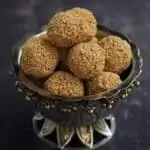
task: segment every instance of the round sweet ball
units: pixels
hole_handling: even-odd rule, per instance
[[[26,75],[30,76],[36,79],[47,77],[53,73],[58,63],[59,59],[59,54],[57,48],[51,45],[47,39],[42,37],[31,37],[24,45],[22,49],[21,63],[21,67]]]
[[[99,41],[99,45],[104,49],[106,50],[106,54],[105,71],[115,72],[114,73],[120,74],[130,66],[132,59],[132,51],[130,46],[127,41],[124,40],[119,37],[114,36],[110,35],[112,36],[108,36]]]
[[[69,73],[62,71],[58,71],[56,72],[48,78],[44,85],[44,88],[49,91],[52,95],[62,96],[71,97],[84,96],[84,86],[81,80]]]
[[[55,14],[49,22],[48,25],[47,34],[50,40],[55,46],[63,48],[67,48],[72,46],[78,43],[83,42],[89,40],[94,36],[96,35],[97,27],[96,19],[94,17],[90,11],[86,10],[87,11],[81,10],[85,13],[80,13],[78,11],[71,9],[69,10]],[[85,16],[87,17],[84,17]]]
[[[95,93],[99,93],[104,92],[110,90],[112,90],[116,88],[120,85],[121,85],[122,82],[119,75],[116,74],[111,72],[100,72],[102,73],[97,76],[89,80],[88,83],[90,91],[94,94]]]
[[[105,50],[100,47],[98,43],[94,42],[89,42],[85,43],[81,43],[76,45],[70,49],[68,56],[68,61],[67,61],[69,69],[73,72],[74,75],[80,77],[78,78],[87,79],[93,78],[92,77],[97,75],[102,71],[103,71],[105,64]]]

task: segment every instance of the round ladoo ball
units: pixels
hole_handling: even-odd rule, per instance
[[[112,90],[116,88],[120,85],[121,85],[122,82],[119,75],[116,74],[111,72],[100,72],[102,73],[97,76],[89,80],[88,83],[90,91],[94,94],[95,93],[99,93],[104,92],[110,90]]]
[[[132,58],[132,53],[131,48],[127,41],[124,40],[119,37],[113,36],[108,36],[99,41],[99,44],[102,48],[106,50],[106,54],[105,71],[115,72],[114,73],[120,74],[130,66]]]
[[[47,34],[51,42],[52,43],[58,47],[65,48],[71,47],[72,46],[78,43],[83,42],[89,40],[96,35],[97,27],[96,19],[95,19],[93,15],[89,10],[81,9],[81,13],[75,9],[70,9],[70,10],[62,12],[55,14],[49,22],[48,25]]]
[[[47,39],[42,37],[33,37],[28,40],[24,45],[22,49],[21,66],[21,67],[26,75],[30,76],[36,79],[47,77],[53,73],[58,63],[59,57],[58,51],[56,47],[52,46]]]
[[[101,71],[103,71],[105,64],[105,50],[100,47],[96,42],[90,42],[86,43],[81,43],[76,45],[70,49],[68,56],[68,66],[71,71],[72,71],[74,75],[78,76],[79,78],[88,79],[92,78],[92,77],[97,75],[101,73]]]
[[[53,75],[48,78],[44,85],[44,88],[48,90],[52,95],[63,96],[69,97],[84,96],[84,86],[81,80],[74,76],[66,72],[62,71],[58,71],[53,74]]]

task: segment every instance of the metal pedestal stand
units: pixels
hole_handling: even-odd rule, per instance
[[[68,123],[62,124],[57,124],[52,121],[47,119],[39,113],[35,113],[33,117],[33,128],[34,130],[36,135],[43,141],[50,145],[50,147],[55,149],[74,150],[79,150],[96,149],[104,145],[110,141],[115,132],[116,126],[116,124],[114,116],[110,115],[101,120],[94,124],[82,127],[76,127],[70,126],[72,125]]]

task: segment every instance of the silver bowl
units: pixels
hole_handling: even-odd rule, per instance
[[[130,66],[121,76],[123,79],[123,83],[116,89],[102,94],[98,94],[80,97],[69,97],[53,96],[43,89],[40,88],[33,84],[23,72],[20,72],[20,61],[22,53],[22,46],[27,39],[32,36],[30,35],[27,36],[14,48],[12,58],[12,67],[11,69],[13,74],[16,78],[16,85],[19,91],[23,92],[25,94],[25,98],[31,102],[35,104],[36,112],[40,113],[40,115],[49,120],[55,124],[64,124],[69,123],[70,126],[79,130],[84,126],[88,127],[94,124],[98,124],[101,126],[100,120],[106,119],[109,115],[113,113],[115,107],[122,101],[127,98],[132,91],[134,87],[138,86],[140,82],[138,81],[140,76],[142,72],[142,66],[143,62],[140,53],[140,49],[126,36],[119,32],[113,31],[102,25],[98,25],[98,31],[97,37],[101,38],[108,35],[115,35],[120,37],[125,40],[130,44],[132,51],[133,57],[132,62]],[[43,30],[41,33],[31,35],[34,36],[38,36],[47,32]],[[39,120],[34,119],[34,127],[36,126]],[[37,134],[37,128],[34,128],[36,132]],[[34,118],[37,118],[35,114]],[[73,129],[71,133],[75,131]],[[91,148],[94,148],[93,144]],[[97,145],[102,145],[101,143]],[[65,126],[68,128],[68,125]]]

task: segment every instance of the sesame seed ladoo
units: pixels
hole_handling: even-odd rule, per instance
[[[76,77],[66,72],[62,71],[58,71],[53,74],[53,75],[48,78],[44,85],[44,88],[48,90],[52,95],[56,95],[69,97],[70,96],[74,97],[79,96],[83,96],[84,94],[84,87],[82,81]]]
[[[111,90],[118,87],[122,82],[119,76],[119,75],[116,74],[111,72],[100,72],[102,73],[88,81],[89,87],[93,94],[96,93],[104,92],[110,90]]]
[[[105,71],[115,72],[114,73],[120,74],[130,66],[132,58],[132,53],[130,45],[126,42],[128,41],[122,40],[120,37],[112,36],[113,35],[105,37],[103,39],[99,41],[99,44],[102,48],[106,50],[106,54]]]
[[[89,42],[85,43],[82,43],[78,44],[71,48],[69,53],[68,56],[68,64],[69,68],[73,73],[75,75],[79,77],[79,78],[88,79],[99,74],[103,71],[105,64],[105,50],[102,49],[97,43],[93,42]]]
[[[72,46],[78,43],[83,42],[89,40],[96,35],[97,27],[97,23],[95,18],[92,13],[89,10],[77,8],[73,8],[75,9],[70,9],[66,11],[62,12],[56,13],[49,22],[48,25],[47,34],[51,43],[52,43],[58,47],[65,48],[71,47]]]
[[[26,75],[28,75],[38,79],[47,77],[53,73],[58,63],[59,55],[56,47],[52,46],[49,42],[49,41],[42,37],[32,37],[26,42],[22,49],[21,66],[21,67]]]

